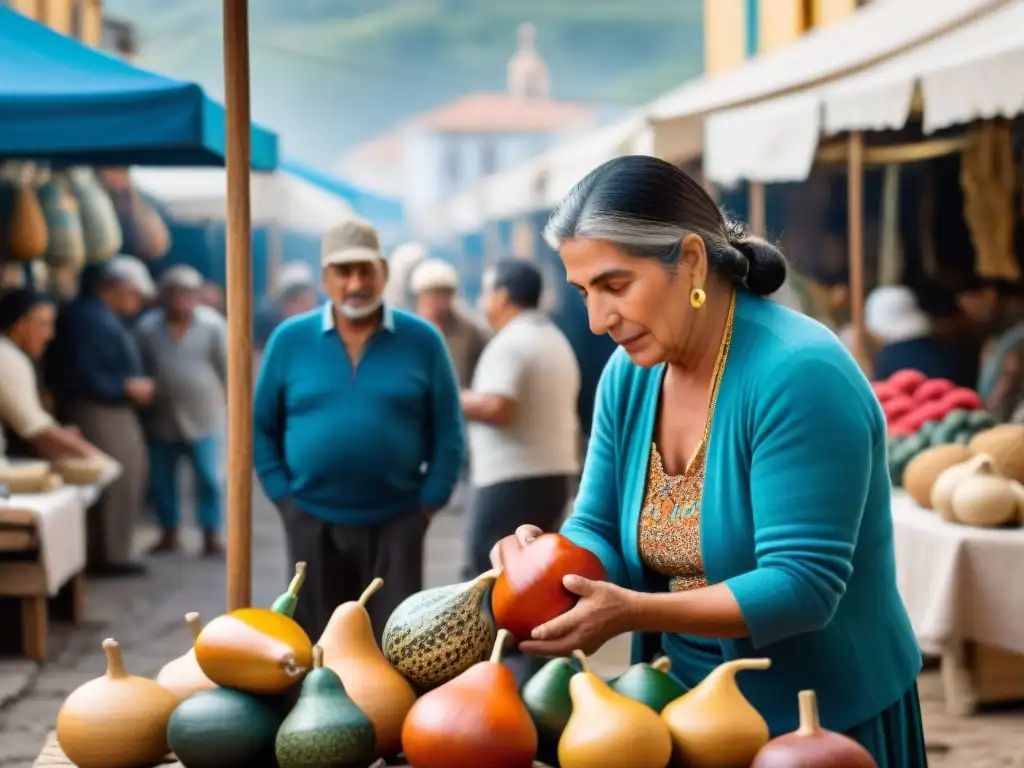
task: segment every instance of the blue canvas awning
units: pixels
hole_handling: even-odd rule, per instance
[[[201,87],[142,70],[60,34],[8,8],[0,6],[0,157],[31,157],[61,163],[122,166],[131,165],[163,165],[196,166],[223,165],[225,152],[225,109],[205,95]],[[277,135],[253,125],[251,143],[252,168],[270,171],[277,166]]]

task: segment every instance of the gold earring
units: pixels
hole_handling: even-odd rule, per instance
[[[690,293],[690,302],[693,308],[698,309],[702,307],[706,300],[706,295],[705,291],[699,288],[693,288]]]

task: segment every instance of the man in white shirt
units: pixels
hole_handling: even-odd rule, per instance
[[[580,471],[580,450],[577,405],[580,389],[580,371],[573,349],[562,333],[539,308],[544,283],[540,271],[530,262],[512,259],[500,262],[484,274],[481,309],[496,333],[481,354],[470,389],[462,392],[463,411],[468,425],[472,492],[469,510],[467,571],[472,576],[490,569],[489,553],[493,544],[526,523],[547,530],[556,530],[570,498],[572,486]]]

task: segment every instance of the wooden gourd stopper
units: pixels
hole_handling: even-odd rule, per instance
[[[312,670],[321,669],[323,666],[323,648],[319,645],[314,645],[312,648]]]

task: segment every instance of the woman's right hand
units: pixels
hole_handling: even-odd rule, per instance
[[[490,552],[490,559],[493,568],[503,568],[501,554],[502,544],[514,538],[516,546],[521,548],[526,546],[543,533],[543,530],[536,526],[532,525],[522,525],[517,528],[514,534],[498,541],[492,548]]]

